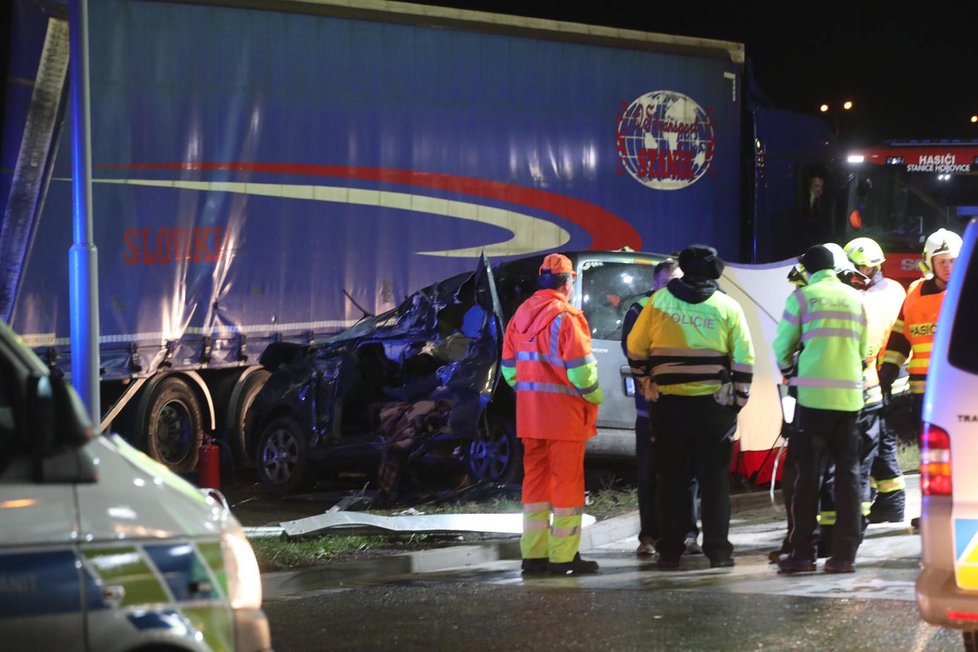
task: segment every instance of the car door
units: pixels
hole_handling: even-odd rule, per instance
[[[599,382],[603,391],[604,401],[599,410],[598,429],[633,429],[635,423],[634,386],[621,345],[622,324],[629,307],[652,289],[654,265],[660,261],[650,256],[618,257],[606,257],[596,254],[592,256],[582,255],[577,260],[578,280],[575,301],[583,310],[591,328],[593,352],[598,364]]]

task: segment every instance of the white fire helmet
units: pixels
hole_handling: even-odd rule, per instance
[[[872,239],[867,237],[859,237],[852,240],[844,246],[845,253],[855,266],[878,267],[886,260],[882,249],[878,243]]]
[[[940,228],[929,236],[925,242],[923,250],[923,260],[921,266],[923,272],[928,276],[933,275],[933,266],[932,262],[933,256],[941,254],[947,254],[952,258],[958,258],[963,243],[961,237],[955,233],[943,228]]]

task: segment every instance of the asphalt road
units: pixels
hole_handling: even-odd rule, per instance
[[[515,546],[495,543],[449,551],[428,551],[410,556],[314,570],[303,573],[266,576],[266,607],[276,650],[660,650],[956,650],[961,648],[960,633],[927,625],[918,616],[913,587],[919,565],[920,541],[906,523],[871,525],[858,556],[856,574],[779,576],[765,556],[783,537],[783,506],[770,504],[763,493],[735,500],[731,531],[737,564],[733,569],[710,569],[702,555],[685,558],[680,572],[662,572],[634,555],[636,518],[632,515],[597,524],[585,530],[584,555],[601,563],[601,572],[593,576],[521,578]],[[911,475],[907,517],[916,516],[920,497]]]

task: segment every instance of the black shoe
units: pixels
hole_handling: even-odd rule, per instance
[[[920,517],[916,517],[911,519],[910,523],[915,533],[919,533],[920,529]]]
[[[549,562],[548,558],[527,558],[522,560],[522,574],[525,575],[546,574],[549,570]]]
[[[710,559],[710,568],[722,568],[733,567],[735,564],[734,558],[730,557],[720,559]]]
[[[904,514],[901,512],[879,512],[871,511],[868,517],[869,523],[874,524],[891,522],[896,523],[902,523],[904,520]]]
[[[789,555],[781,555],[777,562],[779,570],[779,574],[790,574],[812,572],[816,571],[816,566],[814,560],[797,558]]]
[[[841,561],[830,558],[825,563],[823,572],[831,574],[854,573],[855,569],[853,562]]]
[[[686,537],[685,542],[685,554],[690,555],[696,555],[703,554],[703,550],[697,542],[697,537],[691,534]]]
[[[679,559],[668,559],[660,557],[656,563],[657,569],[663,571],[676,571],[680,569],[680,563]]]
[[[549,562],[549,573],[557,575],[566,575],[589,574],[598,572],[599,567],[598,562],[582,560],[578,552],[571,562],[565,562],[561,563]]]

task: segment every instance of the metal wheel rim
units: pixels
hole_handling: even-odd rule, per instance
[[[194,435],[189,411],[186,406],[178,402],[165,404],[158,414],[154,428],[157,452],[164,463],[171,465],[176,465],[187,459],[192,450],[192,444]]]
[[[262,449],[262,468],[266,476],[273,482],[277,484],[284,484],[294,475],[299,456],[297,440],[291,432],[283,428],[278,428],[268,437]]]
[[[472,442],[470,449],[470,466],[479,480],[493,480],[502,476],[511,460],[511,452],[509,443],[504,435],[493,441],[478,439]]]

